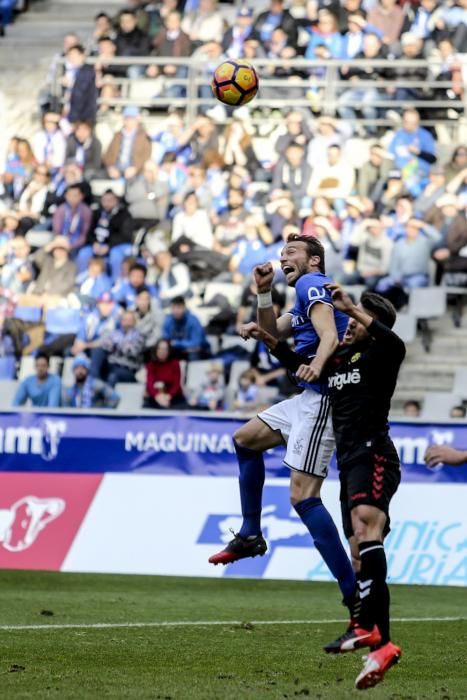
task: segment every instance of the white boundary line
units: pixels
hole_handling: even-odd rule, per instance
[[[69,629],[107,629],[130,628],[159,628],[192,627],[227,626],[235,626],[250,625],[254,626],[277,625],[313,625],[343,623],[349,622],[343,619],[311,619],[309,620],[253,620],[249,621],[231,620],[221,621],[217,620],[207,621],[176,621],[109,623],[81,623],[47,624],[17,625],[0,625],[0,631],[52,630]],[[401,618],[392,618],[390,622],[398,622],[402,623],[409,622],[448,622],[467,621],[467,617],[403,617]]]

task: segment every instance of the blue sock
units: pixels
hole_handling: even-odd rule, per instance
[[[295,510],[309,531],[314,541],[315,546],[338,583],[345,601],[351,600],[355,591],[356,579],[348,556],[341,542],[336,526],[329,513],[323,504],[321,498],[310,497],[294,505]]]
[[[252,536],[261,534],[261,520],[262,498],[263,487],[265,478],[265,466],[262,452],[249,449],[240,445],[234,439],[234,445],[238,460],[239,466],[239,481],[241,505],[243,520],[239,533],[242,537]]]

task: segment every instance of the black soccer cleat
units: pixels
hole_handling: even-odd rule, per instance
[[[381,636],[376,624],[371,631],[364,629],[352,621],[344,634],[337,639],[323,647],[326,653],[340,654],[355,650],[367,646],[377,646],[381,641]]]
[[[236,533],[234,537],[223,550],[211,556],[208,561],[213,565],[221,564],[225,565],[239,560],[244,558],[262,556],[267,552],[267,544],[262,535],[252,536],[245,538]]]

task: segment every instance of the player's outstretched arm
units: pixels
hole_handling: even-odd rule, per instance
[[[467,463],[467,450],[461,450],[450,447],[446,445],[432,445],[427,450],[424,457],[426,465],[430,468],[432,468],[440,464],[445,464],[453,466],[460,466]]]

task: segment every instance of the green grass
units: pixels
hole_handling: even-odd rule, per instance
[[[331,700],[361,697],[361,692],[353,689],[354,680],[361,667],[360,653],[328,658],[320,647],[343,630],[343,623],[264,626],[247,624],[251,620],[344,619],[336,585],[315,583],[149,577],[108,576],[1,571],[0,576],[1,625],[72,624],[213,620],[242,622],[217,626],[90,629],[0,630],[0,699],[83,699],[92,698],[198,700],[266,700],[304,698]],[[389,672],[383,684],[367,692],[373,700],[384,698],[395,700],[465,700],[467,696],[467,622],[394,622],[393,637],[403,648],[403,662]],[[465,617],[467,595],[464,589],[402,586],[392,588],[392,613],[394,617]]]

